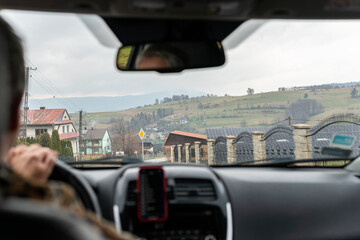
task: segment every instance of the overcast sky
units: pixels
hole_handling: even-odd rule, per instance
[[[354,31],[360,28],[360,21],[289,21],[273,20],[267,23],[237,47],[226,52],[227,60],[225,66],[219,68],[191,71],[187,71],[180,74],[130,73],[119,72],[114,66],[115,57],[117,49],[102,46],[75,14],[58,14],[12,11],[2,11],[1,15],[10,22],[22,38],[25,45],[27,59],[31,61],[40,71],[32,73],[33,78],[48,78],[61,91],[68,96],[74,97],[87,96],[114,96],[143,94],[168,90],[186,89],[221,95],[227,94],[234,95],[244,95],[248,87],[254,88],[256,92],[276,91],[278,87],[286,87],[339,82],[360,81],[360,31]],[[36,79],[31,82],[30,94],[35,98],[41,98],[52,97],[50,93],[41,88]]]

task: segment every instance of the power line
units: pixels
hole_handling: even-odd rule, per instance
[[[34,81],[45,90],[51,95],[56,95],[55,92],[50,89],[45,85],[38,80],[39,79],[33,78]],[[70,104],[65,102],[67,101],[63,101],[63,103],[60,99],[56,98],[55,97],[56,102],[57,100],[59,104],[60,102],[60,106],[63,105],[65,105],[69,107],[74,108],[70,105],[68,105]]]
[[[45,104],[39,99],[37,99],[33,98],[29,93],[29,97],[34,101],[38,102],[40,106],[44,106],[47,104]]]
[[[60,95],[63,99],[63,100],[67,102],[75,107],[75,109],[80,109],[83,107],[81,107],[75,103],[76,102],[70,100],[65,94],[54,85],[51,81],[44,77],[44,75],[40,75],[36,73],[36,77],[50,88],[55,94],[56,95]]]
[[[37,83],[43,87],[47,92],[54,96],[61,96],[63,101],[67,103],[65,104],[72,107],[70,108],[74,108],[74,110],[87,109],[83,107],[85,106],[79,106],[78,104],[71,100],[57,87],[39,70],[37,71],[39,72],[34,74],[38,81]],[[25,59],[29,64],[34,66],[34,65],[30,60],[25,57]]]
[[[35,76],[35,78],[33,78],[38,84],[57,100],[57,101],[62,103],[62,105],[66,105],[71,108],[74,108],[74,110],[77,110],[79,107],[75,105],[71,102],[66,99],[62,98],[60,99],[56,97],[58,95],[52,88]]]

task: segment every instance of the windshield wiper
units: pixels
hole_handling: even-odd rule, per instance
[[[353,158],[346,158],[348,159],[341,158],[337,158],[317,159],[304,159],[296,160],[292,158],[278,158],[266,160],[252,161],[223,165],[226,166],[242,166],[259,167],[274,166],[278,167],[282,167],[291,166],[291,165],[298,166],[295,164],[301,163],[305,163],[334,162],[338,162],[340,161],[345,163],[341,166],[342,168],[357,158],[355,157]],[[340,165],[338,166],[329,166],[332,167],[340,167]],[[298,165],[301,166],[308,166],[306,165]]]

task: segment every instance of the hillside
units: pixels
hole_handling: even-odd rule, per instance
[[[120,117],[129,120],[137,114],[141,113],[154,114],[160,109],[172,109],[174,113],[159,120],[154,125],[160,127],[167,126],[169,131],[176,129],[192,131],[200,133],[204,133],[206,128],[251,126],[270,125],[285,119],[285,112],[291,104],[300,99],[312,99],[318,101],[323,107],[323,112],[311,117],[306,123],[314,125],[319,121],[333,114],[340,113],[349,113],[360,114],[360,98],[351,98],[350,95],[352,88],[341,88],[337,89],[320,90],[312,91],[308,90],[261,93],[248,96],[202,97],[136,108],[116,112],[88,113],[84,116],[85,126],[89,127],[92,125],[98,128],[109,128],[116,119]],[[189,123],[179,124],[179,123],[181,117],[187,117]],[[78,120],[78,115],[72,114],[71,117],[76,123]]]
[[[45,107],[49,109],[56,108],[66,108],[69,113],[77,112],[82,109],[88,112],[107,112],[118,111],[145,105],[145,104],[154,103],[155,99],[161,99],[168,96],[185,94],[191,97],[198,96],[206,95],[206,93],[197,91],[187,90],[180,90],[175,91],[165,91],[159,92],[140,95],[128,95],[124,96],[100,97],[102,96],[94,97],[71,97],[67,98],[55,97],[39,99],[33,98],[30,99],[29,104],[30,109],[39,109],[39,107]]]

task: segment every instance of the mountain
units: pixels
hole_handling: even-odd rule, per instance
[[[314,90],[280,91],[241,96],[202,97],[179,101],[174,101],[160,104],[108,113],[104,112],[86,114],[83,118],[83,127],[107,128],[111,128],[114,122],[121,117],[127,120],[133,119],[132,124],[139,130],[148,126],[154,127],[165,132],[170,132],[174,130],[178,130],[190,132],[205,133],[205,129],[214,128],[222,128],[257,127],[261,126],[271,127],[281,124],[286,125],[300,123],[316,125],[324,119],[335,114],[351,114],[360,115],[359,98],[355,98],[351,97],[352,88],[334,88],[326,90]],[[294,103],[301,99],[305,99],[311,102],[316,101],[317,105],[322,107],[322,112],[310,117],[291,118],[291,122],[289,122],[287,110]],[[70,114],[73,122],[78,123],[79,114]],[[160,112],[163,116],[158,116]],[[156,120],[153,122],[154,115]]]
[[[43,106],[50,109],[53,108],[66,108],[70,112],[75,112],[81,110],[81,109],[87,112],[110,112],[117,111],[134,108],[141,106],[152,104],[155,102],[155,99],[161,100],[165,97],[171,97],[174,95],[180,95],[182,94],[190,96],[188,97],[193,97],[206,95],[206,93],[198,91],[186,90],[179,90],[175,91],[165,91],[141,95],[132,95],[122,96],[106,97],[102,96],[96,97],[82,97],[60,98],[53,98],[37,99],[29,98],[29,109],[37,109]]]

